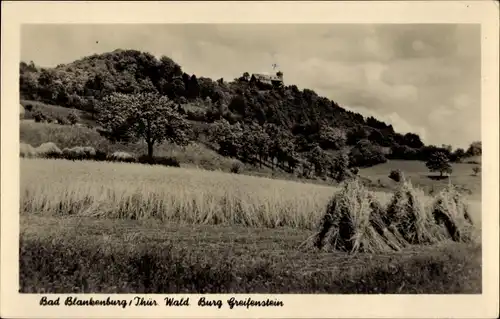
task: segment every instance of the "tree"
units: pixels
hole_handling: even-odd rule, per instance
[[[148,157],[153,158],[154,145],[165,140],[172,142],[179,145],[186,145],[189,141],[190,126],[186,120],[175,110],[176,105],[165,96],[161,96],[156,93],[140,93],[129,95],[118,93],[114,93],[104,99],[100,106],[98,122],[105,130],[110,131],[117,129],[125,129],[127,133],[142,139],[146,142],[148,149]]]
[[[188,97],[192,99],[194,99],[200,96],[200,86],[197,79],[196,75],[193,74],[190,78],[187,87],[188,93]]]
[[[350,177],[349,170],[348,171],[349,165],[349,157],[347,153],[348,152],[341,151],[336,157],[333,164],[332,169],[332,177],[339,183],[345,180]]]
[[[466,153],[467,156],[481,156],[482,154],[482,145],[481,141],[477,141],[472,143],[471,144],[467,150]]]
[[[320,140],[320,146],[324,149],[330,149],[339,150],[346,145],[347,138],[345,132],[342,130],[337,128],[333,128],[329,126],[322,126],[320,130],[319,136]]]
[[[425,146],[424,145],[421,140],[419,135],[412,133],[406,133],[403,138],[404,144],[412,148],[416,148],[417,149],[423,146]]]
[[[328,167],[329,163],[329,159],[327,154],[321,147],[317,146],[316,146],[307,154],[307,158],[309,162],[313,165],[314,165],[314,169],[316,176],[320,177],[324,176],[325,172]]]
[[[444,172],[445,173],[451,174],[452,172],[452,168],[448,157],[445,153],[441,152],[436,152],[431,155],[429,159],[426,163],[427,168],[432,172],[440,172],[440,176],[442,177]]]
[[[359,167],[367,167],[383,163],[387,161],[380,147],[373,145],[368,139],[363,139],[358,142],[350,151],[349,156],[351,165]]]
[[[451,157],[450,159],[454,162],[460,162],[463,157],[464,159],[466,152],[465,154],[465,150],[461,148],[457,148],[451,155]]]
[[[231,125],[226,119],[222,119],[215,122],[211,125],[210,136],[211,141],[219,145],[218,153],[224,156],[228,156],[236,158],[240,155],[240,148],[241,138],[243,134],[243,130],[239,124]]]
[[[359,127],[359,126],[350,130],[347,134],[347,144],[350,145],[354,145],[359,142],[359,141],[367,138],[369,136],[368,135],[366,131],[363,127]]]

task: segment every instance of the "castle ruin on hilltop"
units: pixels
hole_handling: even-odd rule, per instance
[[[282,87],[284,84],[283,76],[283,72],[279,71],[274,74],[276,75],[272,75],[265,73],[253,73],[250,78],[248,73],[244,73],[244,78],[251,83],[258,84],[256,85],[267,87]],[[276,70],[277,66],[276,64],[273,64],[273,70]]]
[[[252,76],[250,80],[250,83],[255,82],[266,85],[269,85],[275,87],[279,87],[283,86],[284,83],[283,78],[283,74],[280,70],[275,74],[277,75],[257,74],[252,74]]]

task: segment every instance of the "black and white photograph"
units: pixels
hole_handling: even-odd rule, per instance
[[[39,294],[40,306],[52,305],[52,294],[68,294],[59,301],[66,306],[104,305],[119,309],[123,298],[114,298],[112,294],[131,294],[129,306],[191,306],[211,308],[284,308],[283,295],[466,294],[480,296],[484,291],[482,227],[485,213],[482,209],[483,176],[489,172],[482,164],[482,34],[481,23],[366,23],[27,23],[20,26],[18,70],[19,144],[19,217],[18,280],[20,294]],[[90,300],[84,294],[102,294]],[[161,294],[162,298],[135,297]],[[232,296],[220,300],[212,294]]]

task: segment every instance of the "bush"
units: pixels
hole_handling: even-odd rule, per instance
[[[150,157],[146,155],[141,155],[137,160],[137,162],[144,164],[155,165],[159,165],[175,167],[180,167],[180,165],[177,159],[173,157],[156,157],[150,158]]]
[[[373,144],[369,141],[365,139],[358,142],[351,150],[349,154],[350,164],[351,166],[362,167],[367,167],[383,163],[385,163],[387,160],[384,155],[381,148]]]
[[[80,119],[77,113],[73,111],[69,115],[68,113],[67,119],[70,124],[73,125],[79,122],[80,120]]]
[[[39,110],[35,110],[32,116],[35,121],[35,122],[39,123],[40,122],[44,122],[46,119],[46,117],[44,113]]]
[[[353,175],[358,175],[359,171],[359,168],[355,167],[352,167],[350,170]]]
[[[69,121],[67,119],[62,116],[58,115],[56,118],[56,122],[59,124],[64,125],[68,125],[69,123]]]
[[[31,104],[27,104],[23,107],[25,107],[25,110],[31,112],[33,109],[33,105]]]
[[[112,153],[108,158],[109,160],[119,162],[136,162],[136,160],[134,156],[129,153],[121,151],[119,151]]]
[[[57,145],[51,142],[47,142],[49,143],[44,143],[37,148],[36,147],[36,151],[37,157],[46,158],[61,158],[63,154],[63,153],[57,146]]]
[[[397,182],[404,180],[404,177],[402,172],[398,169],[394,170],[392,170],[389,175],[389,178]]]
[[[473,170],[474,177],[475,175],[476,177],[481,170],[481,168],[479,167],[475,167],[471,170]]]
[[[96,150],[96,154],[95,155],[94,160],[99,161],[105,161],[107,158],[107,153],[101,150]]]
[[[63,155],[65,159],[74,160],[81,160],[85,159],[86,155],[86,154],[83,147],[77,146],[76,147],[70,148],[64,148],[63,151]]]
[[[242,171],[242,164],[239,162],[233,162],[233,163],[230,170],[231,173],[238,174]]]
[[[25,158],[35,158],[37,155],[36,149],[29,144],[24,143],[20,143],[20,157]]]

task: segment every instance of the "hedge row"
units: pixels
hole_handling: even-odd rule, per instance
[[[55,144],[55,143],[49,142],[43,144],[36,148],[28,144],[21,143],[20,148],[20,156],[24,158],[50,158],[55,159],[78,160],[110,161],[115,162],[122,162],[137,163],[153,165],[158,165],[180,167],[180,165],[177,159],[173,157],[155,157],[151,158],[146,155],[142,155],[138,157],[126,152],[119,151],[108,154],[101,150],[96,150],[95,148],[88,146],[83,147],[79,146],[61,149]]]

